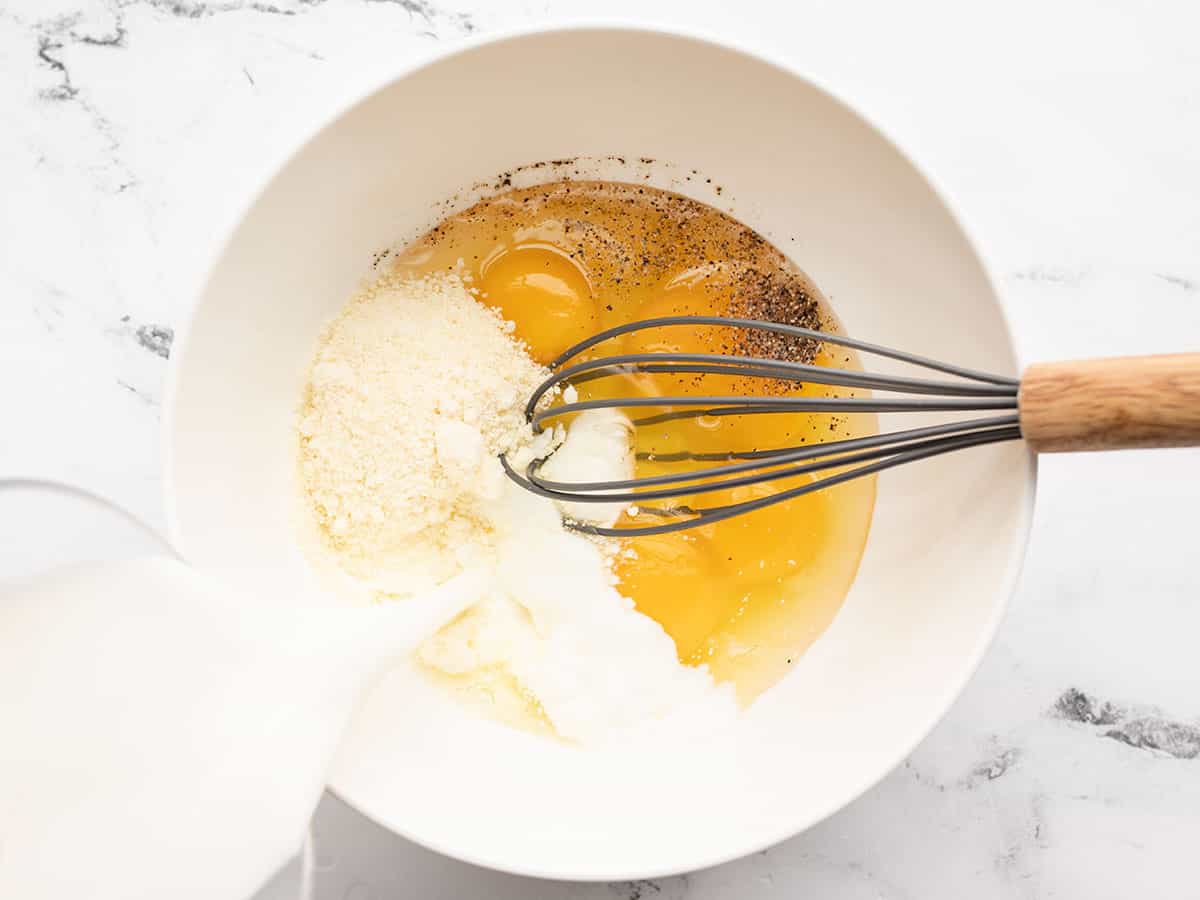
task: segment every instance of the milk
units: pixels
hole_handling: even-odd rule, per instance
[[[392,664],[403,664],[413,647],[478,599],[484,585],[479,575],[463,575],[423,597],[382,607],[291,608],[262,603],[164,556],[113,563],[86,564],[21,582],[0,582],[0,898],[76,898],[136,900],[182,900],[245,900],[297,851],[342,732],[373,679]]]

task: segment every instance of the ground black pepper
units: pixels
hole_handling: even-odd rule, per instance
[[[453,216],[427,234],[425,241],[435,244],[454,239],[458,232],[504,219],[508,235],[490,229],[490,238],[499,247],[516,231],[557,230],[568,256],[584,265],[591,278],[607,285],[603,310],[619,315],[623,305],[645,296],[644,285],[669,285],[684,279],[692,290],[707,293],[718,306],[726,302],[728,315],[823,330],[834,326],[824,301],[811,281],[769,242],[722,211],[678,194],[650,190],[638,184],[579,181],[561,181],[503,192]],[[747,329],[713,329],[713,351],[811,364],[821,348],[820,341]],[[557,159],[503,172],[492,185],[497,189],[510,187],[519,171],[549,167],[579,166],[576,160]],[[786,383],[757,382],[756,390],[775,392],[790,389]],[[713,307],[710,301],[701,309],[656,310],[657,314],[689,314]],[[584,209],[596,209],[596,215],[581,215],[580,197],[586,198]],[[719,195],[723,189],[707,177],[703,180]],[[646,208],[646,214],[631,214],[630,206]],[[643,156],[637,161],[646,165],[655,161]],[[624,157],[609,158],[623,164]]]

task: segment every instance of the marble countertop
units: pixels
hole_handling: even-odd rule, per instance
[[[1200,348],[1200,9],[1188,0],[1154,4],[1069,0],[982,5],[942,2],[631,0],[486,3],[475,0],[0,0],[0,400],[0,474],[59,476],[106,494],[152,523],[162,524],[158,433],[163,380],[172,341],[218,231],[265,166],[336,105],[412,57],[469,35],[520,25],[605,16],[687,25],[785,55],[864,111],[931,170],[956,200],[998,273],[1024,360]],[[799,837],[745,860],[693,875],[635,884],[567,885],[502,876],[448,860],[393,838],[328,796],[316,818],[315,895],[321,898],[635,898],[741,900],[804,896],[850,898],[1055,898],[1200,897],[1194,857],[1200,842],[1200,450],[1044,459],[1033,539],[1024,576],[992,651],[951,713],[905,764],[847,809]]]

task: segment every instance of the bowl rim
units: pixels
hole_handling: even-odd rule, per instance
[[[392,72],[369,83],[294,130],[284,149],[263,159],[244,202],[228,206],[205,265],[198,269],[199,277],[175,337],[164,384],[160,440],[166,538],[176,555],[186,560],[181,542],[174,477],[174,434],[178,383],[188,352],[193,323],[216,270],[241,224],[265,194],[273,180],[314,140],[358,106],[398,82],[428,68],[489,46],[536,37],[610,32],[619,35],[649,35],[682,41],[741,56],[808,85],[831,103],[857,118],[914,170],[938,200],[976,258],[995,301],[1005,339],[1019,367],[1021,360],[1009,313],[990,262],[959,209],[937,178],[872,118],[836,94],[819,79],[803,71],[777,52],[699,28],[649,20],[594,18],[497,29],[418,54]],[[552,865],[532,866],[460,851],[453,846],[390,823],[360,807],[329,784],[325,790],[380,828],[439,854],[488,869],[526,877],[594,882],[654,879],[715,867],[757,853],[805,832],[850,805],[892,773],[939,724],[972,680],[993,642],[1019,584],[1032,530],[1038,479],[1037,455],[1026,448],[1026,475],[1019,527],[992,613],[967,656],[967,662],[957,683],[947,685],[909,741],[900,742],[887,765],[866,775],[842,798],[768,833],[755,833],[725,852],[655,867],[623,870],[601,869],[557,869]]]

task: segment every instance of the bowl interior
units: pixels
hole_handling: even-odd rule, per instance
[[[336,119],[283,167],[248,211],[220,256],[177,351],[167,425],[169,518],[178,550],[196,566],[231,571],[268,601],[285,605],[312,595],[313,584],[296,542],[292,448],[295,406],[318,330],[368,272],[374,251],[414,236],[446,212],[438,203],[469,204],[469,187],[523,163],[584,156],[579,175],[645,180],[725,208],[775,242],[816,280],[852,335],[988,370],[1014,372],[1014,354],[993,287],[962,230],[930,185],[895,148],[852,111],[803,79],[748,55],[683,36],[631,30],[567,30],[514,37],[461,50],[394,81]],[[693,869],[750,852],[805,828],[844,805],[889,770],[926,734],[966,682],[991,636],[1016,575],[1032,507],[1032,466],[1022,446],[981,448],[883,474],[872,531],[857,581],[835,623],[786,678],[756,703],[733,732],[703,746],[646,745],[586,753],[471,718],[401,673],[386,679],[359,716],[331,783],[344,799],[383,825],[452,856],[511,871],[580,880],[639,877]],[[561,172],[551,167],[520,176],[547,181]]]

